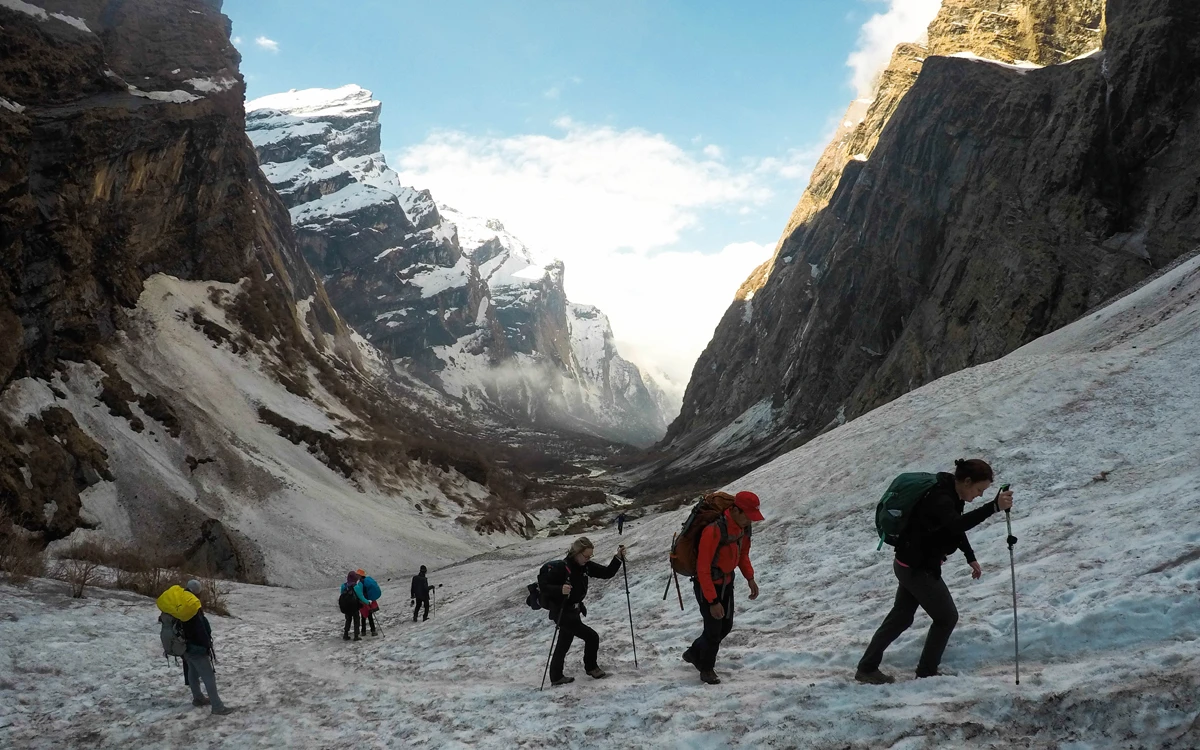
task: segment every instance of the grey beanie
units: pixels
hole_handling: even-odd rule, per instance
[[[185,588],[194,594],[199,594],[201,591],[201,585],[199,581],[195,579],[191,579],[186,583]]]

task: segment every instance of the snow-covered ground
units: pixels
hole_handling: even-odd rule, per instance
[[[413,625],[403,611],[407,581],[384,582],[384,636],[359,643],[342,643],[334,592],[236,586],[230,599],[235,618],[214,618],[222,696],[241,711],[220,719],[191,707],[178,671],[158,657],[153,603],[118,593],[72,602],[39,581],[28,590],[0,586],[0,744],[16,747],[90,746],[311,747],[666,747],[939,748],[960,747],[1151,748],[1199,746],[1200,524],[1194,520],[1200,497],[1200,258],[1194,258],[1112,306],[995,362],[939,380],[793,451],[735,483],[760,493],[767,520],[755,529],[753,555],[763,596],[749,603],[741,586],[736,624],[717,665],[724,684],[706,687],[678,657],[700,628],[694,602],[662,601],[667,542],[686,510],[638,521],[625,530],[640,668],[634,669],[622,578],[593,582],[587,621],[602,634],[601,664],[613,675],[597,683],[582,674],[577,646],[567,664],[575,684],[537,692],[553,626],[522,600],[540,562],[562,553],[563,538],[528,541],[430,574],[442,585],[432,620]],[[961,557],[948,562],[946,576],[962,616],[943,663],[959,676],[917,681],[911,678],[928,622],[924,614],[887,654],[883,668],[901,677],[892,687],[861,686],[852,680],[854,665],[890,603],[894,587],[887,552],[874,550],[872,504],[895,472],[942,468],[963,456],[985,456],[1016,492],[1014,524],[1020,615],[1022,681],[1013,685],[1011,592],[1003,518],[995,517],[970,534],[986,575],[973,582]],[[605,561],[619,539],[610,531],[591,535]]]
[[[126,420],[100,407],[100,371],[94,364],[69,363],[51,382],[24,377],[0,392],[0,411],[16,425],[54,405],[73,412],[85,432],[105,445],[117,482],[102,481],[82,492],[83,516],[96,530],[79,529],[61,545],[96,534],[116,541],[142,543],[162,537],[187,547],[203,518],[216,518],[241,537],[248,558],[260,557],[262,572],[270,582],[292,585],[338,578],[337,570],[353,561],[387,571],[404,570],[421,560],[440,565],[496,547],[498,537],[483,537],[455,518],[468,506],[487,497],[488,490],[458,474],[417,462],[385,468],[396,473],[386,487],[361,474],[352,482],[315,456],[304,443],[294,444],[260,418],[261,407],[332,438],[370,438],[370,429],[314,376],[308,398],[294,394],[273,375],[274,362],[260,353],[234,350],[228,343],[216,344],[189,320],[194,313],[228,331],[234,341],[242,329],[212,297],[223,293],[231,299],[240,291],[238,285],[183,281],[160,273],[147,280],[138,308],[129,311],[129,326],[109,352],[116,366],[138,393],[154,393],[173,407],[185,427],[176,439],[133,403],[130,408],[148,427],[134,433]],[[363,345],[361,355],[380,370],[379,353]],[[214,461],[197,467],[188,466],[188,457]]]

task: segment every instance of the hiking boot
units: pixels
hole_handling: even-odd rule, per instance
[[[586,670],[586,674],[590,676],[595,679],[601,679],[606,677],[607,673],[602,669],[597,666],[591,669]]]
[[[372,630],[371,635],[372,637],[376,637],[377,636],[377,632],[373,631]]]
[[[565,676],[565,675],[558,678],[552,679],[551,682],[552,686],[556,686],[568,684],[574,682],[574,678],[570,676]]]
[[[201,707],[210,705],[210,700],[206,697],[201,697],[197,698],[193,698],[192,705],[196,707]]]
[[[347,641],[351,640],[349,633],[345,632],[343,634],[343,640],[347,640]]]
[[[214,707],[211,713],[214,715],[226,715],[233,712],[235,710],[228,706],[222,706],[218,707]]]
[[[895,678],[877,669],[869,672],[865,672],[861,670],[856,671],[854,678],[857,682],[866,684],[879,685],[890,684],[895,682]]]
[[[357,642],[361,640],[360,636],[356,634],[353,638],[352,640]]]
[[[704,683],[712,685],[720,684],[721,680],[714,670],[705,670],[700,673],[700,678]]]
[[[695,661],[694,657],[690,649],[683,652],[682,657],[683,661],[694,666],[695,665]]]

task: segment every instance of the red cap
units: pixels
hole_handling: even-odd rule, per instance
[[[755,522],[760,522],[765,520],[759,508],[760,501],[757,495],[752,492],[746,491],[740,491],[735,496],[734,505],[744,512],[749,520]]]

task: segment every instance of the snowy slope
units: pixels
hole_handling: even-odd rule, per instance
[[[758,491],[768,520],[755,529],[753,555],[763,596],[749,603],[740,585],[737,623],[717,666],[726,683],[705,688],[678,656],[699,628],[694,603],[662,602],[666,545],[687,510],[638,521],[625,534],[640,668],[633,667],[622,578],[593,583],[587,621],[602,634],[601,664],[614,674],[601,684],[582,676],[577,645],[567,665],[577,683],[537,693],[553,627],[522,600],[540,562],[562,553],[563,538],[526,542],[431,574],[440,602],[430,623],[408,623],[395,584],[385,584],[384,636],[357,645],[340,642],[331,589],[306,594],[239,586],[231,598],[239,619],[214,622],[224,698],[245,711],[218,721],[191,709],[175,669],[154,665],[153,605],[116,596],[69,603],[37,583],[32,594],[5,586],[0,597],[0,647],[14,666],[14,701],[0,703],[1,736],[20,746],[163,744],[335,746],[390,744],[412,747],[817,748],[1190,748],[1200,745],[1196,673],[1200,668],[1200,526],[1191,521],[1200,498],[1200,335],[1200,258],[1194,257],[1136,293],[1003,359],[931,383],[772,462],[732,486]],[[961,557],[948,562],[946,575],[962,616],[943,663],[960,676],[917,681],[910,679],[928,622],[924,615],[890,650],[883,666],[902,678],[894,686],[870,687],[852,682],[853,665],[890,604],[894,586],[887,553],[875,551],[871,507],[891,476],[906,469],[935,469],[968,455],[985,456],[1017,493],[1014,525],[1022,646],[1022,684],[1013,685],[1011,596],[1003,520],[996,517],[970,533],[986,575],[974,583]],[[592,535],[603,561],[619,541],[611,531]],[[77,652],[70,674],[52,672]]]
[[[0,413],[18,424],[54,405],[73,412],[86,433],[107,447],[110,465],[116,467],[117,482],[100,482],[83,493],[84,517],[106,538],[146,545],[161,539],[186,546],[204,518],[217,518],[235,534],[253,564],[247,566],[271,582],[296,585],[334,576],[354,558],[385,571],[406,569],[418,560],[456,560],[496,545],[454,518],[489,495],[489,490],[452,471],[416,463],[388,466],[383,472],[368,472],[362,463],[352,479],[333,469],[304,443],[293,444],[259,416],[264,408],[296,424],[339,441],[378,438],[356,413],[314,377],[307,397],[286,388],[275,373],[279,364],[264,351],[247,351],[239,346],[241,327],[214,299],[236,297],[240,286],[208,282],[186,282],[161,274],[150,278],[111,359],[137,393],[154,393],[171,405],[185,429],[177,439],[134,403],[130,408],[150,429],[134,432],[126,420],[111,413],[99,403],[101,371],[93,364],[67,363],[51,383],[28,378],[13,383],[0,397]],[[193,321],[195,315],[229,333],[228,341],[217,344]],[[364,345],[362,355],[378,376],[383,374],[378,354]],[[94,533],[81,529],[62,544]],[[209,462],[189,467],[188,457]]]

